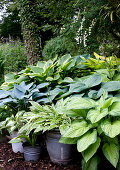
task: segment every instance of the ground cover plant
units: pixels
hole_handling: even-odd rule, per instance
[[[22,99],[22,106],[27,103],[27,109],[18,107],[18,111],[24,110],[24,113],[21,118],[25,121],[19,129],[21,136],[12,140],[11,142],[20,142],[22,137],[29,139],[29,135],[33,134],[37,135],[56,128],[59,128],[62,136],[59,142],[70,144],[77,144],[78,151],[82,153],[83,159],[83,170],[86,169],[86,170],[94,165],[95,170],[96,169],[101,157],[102,152],[114,167],[117,166],[119,158],[119,144],[118,140],[120,132],[119,129],[119,107],[120,101],[119,97],[120,85],[120,66],[119,68],[120,60],[116,56],[106,57],[100,56],[94,52],[94,57],[87,55],[75,56],[65,55],[60,58],[54,58],[53,60],[45,61],[39,61],[36,66],[30,65],[17,74],[13,73],[10,73],[5,76],[5,81],[1,87],[1,105],[13,104],[13,102],[18,105]]]

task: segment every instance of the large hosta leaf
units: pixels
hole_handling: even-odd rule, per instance
[[[108,109],[106,108],[107,109],[103,109],[102,111],[95,109],[93,111],[93,109],[88,112],[87,117],[92,123],[96,123],[97,122],[107,115],[108,113]]]
[[[59,141],[60,143],[69,144],[77,144],[77,142],[78,138],[67,138],[61,137]]]
[[[120,116],[120,102],[114,102],[110,108],[109,114],[113,116]]]
[[[88,78],[82,82],[88,87],[93,87],[98,85],[102,82],[102,78],[100,74],[92,74],[94,75],[90,75],[89,78]]]
[[[86,162],[95,154],[100,145],[101,139],[98,137],[96,142],[88,147],[85,151],[82,152],[82,154]]]
[[[71,98],[71,100],[67,105],[66,107],[68,110],[73,109],[88,109],[92,108],[96,106],[96,102],[94,100],[87,98],[78,97],[75,97]]]
[[[104,83],[102,86],[102,88],[109,92],[110,91],[115,91],[120,90],[120,81],[111,81]]]
[[[72,124],[71,125],[69,128],[67,128],[63,134],[63,137],[71,138],[80,137],[81,136],[88,131],[91,127],[91,125],[87,123],[87,122],[83,120],[84,121],[79,122],[75,122]]]
[[[114,167],[116,167],[119,159],[119,145],[117,145],[114,143],[105,143],[103,146],[103,152],[105,156],[110,162]]]
[[[78,92],[81,92],[86,89],[88,88],[84,83],[80,82],[76,82],[71,84],[70,85],[69,93],[73,92],[71,93],[76,92],[74,93]]]
[[[95,130],[93,130],[92,134],[90,131],[83,135],[77,142],[77,148],[79,152],[81,152],[85,150],[92,144],[96,142],[97,138],[97,131]]]
[[[106,135],[110,137],[110,138],[114,138],[116,136],[120,134],[120,120],[116,120],[112,122],[108,119],[105,120],[101,123],[101,127],[103,131],[105,134]]]
[[[40,74],[44,72],[43,68],[42,68],[35,66],[30,66],[31,69],[33,73],[35,73]]]

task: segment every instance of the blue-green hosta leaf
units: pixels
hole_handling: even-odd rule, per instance
[[[70,102],[68,103],[66,107],[68,110],[73,109],[87,109],[94,108],[96,106],[96,102],[93,100],[89,98],[76,97],[72,97]]]
[[[92,123],[96,123],[97,122],[107,115],[108,115],[108,109],[106,108],[107,109],[103,109],[102,111],[95,109],[90,110],[87,115],[87,117]]]
[[[52,100],[58,95],[61,93],[62,94],[63,93],[63,89],[57,88],[53,89],[55,90],[50,90],[48,93],[50,97],[51,101]]]
[[[73,92],[71,93],[76,92],[80,92],[88,88],[84,83],[80,82],[78,82],[70,84],[70,88],[69,91],[70,93]]]
[[[120,81],[111,81],[104,83],[102,86],[102,88],[109,92],[114,91],[120,90]]]
[[[52,102],[51,98],[43,98],[38,100],[35,102],[42,103],[47,103],[45,104],[50,103]]]
[[[45,87],[49,85],[49,83],[47,81],[46,83],[42,83],[37,86],[38,89],[40,89]]]
[[[22,87],[22,88],[26,90],[24,91],[29,91],[30,87],[31,89],[34,83],[33,82],[27,85],[26,86],[25,82],[22,82],[18,87],[18,88]],[[34,87],[35,87],[35,86],[34,85]]]
[[[91,127],[92,126],[85,121],[83,120],[80,122],[75,122],[72,124],[71,125],[69,128],[67,128],[63,134],[63,137],[72,138],[79,137],[86,133]]]
[[[92,74],[94,75],[90,75],[89,78],[88,78],[82,82],[88,87],[93,87],[98,85],[102,82],[102,78],[100,74]]]
[[[101,127],[103,131],[105,134],[106,135],[110,137],[110,138],[114,138],[116,136],[120,134],[120,120],[116,120],[112,122],[108,119],[105,120],[101,123]]]
[[[9,96],[9,92],[4,90],[0,90],[0,100]]]
[[[83,160],[82,163],[82,170],[98,170],[98,165],[100,161],[100,158],[97,156],[92,157],[87,163]]]
[[[97,99],[102,96],[104,90],[102,88],[98,91],[94,90],[90,90],[90,92],[88,94],[89,97],[93,99]]]
[[[114,102],[110,108],[109,114],[113,116],[120,116],[120,102]]]
[[[83,135],[77,142],[77,149],[79,152],[83,152],[85,150],[92,144],[96,142],[97,138],[97,131],[95,130],[93,130],[92,134],[90,131]]]
[[[104,144],[102,149],[105,156],[114,167],[116,168],[119,158],[119,145],[117,145],[114,143],[106,143]]]
[[[11,94],[11,97],[14,98],[20,99],[24,98],[24,93],[25,95],[24,91],[22,91],[17,88],[16,87],[15,85],[14,88]]]
[[[99,148],[101,140],[99,137],[98,137],[96,142],[88,147],[85,151],[82,152],[82,155],[86,162],[90,160],[90,158],[92,158],[95,153],[96,153],[98,148]]]

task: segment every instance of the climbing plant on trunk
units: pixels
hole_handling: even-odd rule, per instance
[[[37,8],[36,1],[31,0],[23,1],[25,0],[21,0],[19,1],[20,9],[20,14],[22,22],[22,26],[23,34],[24,41],[26,46],[27,54],[28,63],[31,64],[35,64],[41,56],[41,47],[40,30],[38,24],[37,12]]]

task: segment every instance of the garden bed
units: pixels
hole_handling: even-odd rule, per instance
[[[42,154],[41,159],[40,161],[36,163],[37,162],[31,162],[33,161],[28,162],[24,161],[23,154],[19,153],[15,153],[12,151],[11,144],[9,144],[6,142],[2,143],[0,143],[0,169],[11,170],[9,169],[18,170],[50,170],[81,170],[80,159],[81,158],[76,158],[76,160],[75,160],[68,165],[65,166],[61,165],[53,164],[50,160],[48,155],[45,149],[44,148],[44,153]]]

